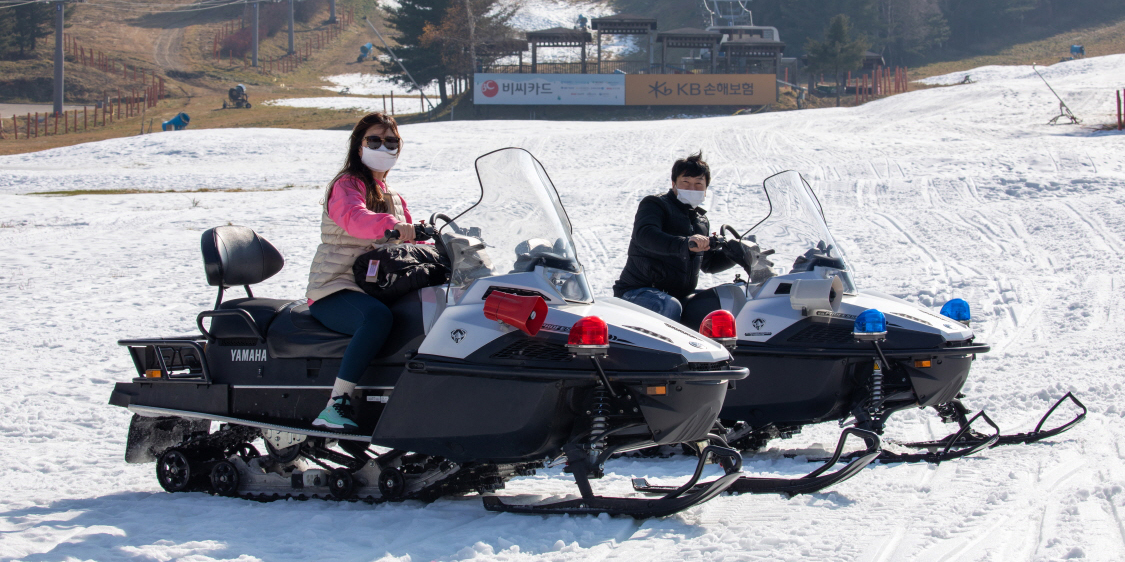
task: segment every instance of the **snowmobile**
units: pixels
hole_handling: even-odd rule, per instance
[[[750,375],[729,392],[720,415],[720,432],[730,444],[744,452],[760,450],[770,439],[790,437],[806,425],[829,421],[882,435],[887,418],[898,410],[932,407],[946,423],[958,422],[959,431],[940,440],[900,444],[921,452],[881,452],[879,462],[940,461],[970,455],[995,445],[1033,442],[1064,432],[1083,420],[1087,409],[1071,392],[1058,399],[1029,434],[1001,435],[999,427],[982,411],[970,417],[960,394],[976,355],[991,351],[988,344],[975,341],[969,306],[963,299],[951,299],[938,313],[878,291],[857,289],[845,254],[828,230],[822,207],[808,183],[795,171],[786,171],[767,178],[763,185],[769,210],[766,217],[742,234],[726,224],[710,242],[744,269],[734,280],[687,297],[681,322],[730,347],[736,365],[749,368]],[[1046,422],[1066,400],[1078,411],[1072,420],[1054,428],[1043,429]],[[988,434],[979,433],[973,425],[988,426]]]
[[[481,191],[480,200],[452,219],[440,214],[415,227],[420,239],[430,238],[451,263],[448,283],[412,292],[391,304],[395,329],[375,360],[369,365],[353,397],[359,434],[330,433],[310,425],[325,404],[350,337],[328,330],[311,316],[306,301],[255,297],[250,288],[282,270],[284,259],[276,248],[248,227],[219,226],[203,233],[202,248],[208,284],[219,288],[215,307],[197,315],[198,335],[120,340],[129,351],[138,376],[116,384],[109,402],[133,412],[125,453],[126,462],[156,462],[156,479],[169,492],[198,491],[263,500],[288,497],[370,501],[428,500],[478,491],[488,510],[527,513],[617,514],[643,517],[667,515],[715,497],[740,476],[741,456],[708,436],[731,383],[749,375],[746,368],[732,366],[725,346],[620,300],[594,298],[575,253],[570,222],[543,167],[529,152],[511,147],[487,154],[475,161]],[[690,444],[701,456],[688,483],[659,499],[595,496],[589,480],[600,477],[609,455],[656,444]],[[514,505],[490,494],[514,477],[565,461],[582,497],[534,505]],[[710,482],[699,483],[706,461],[718,462],[724,471]],[[223,301],[224,290],[243,285],[247,296]]]

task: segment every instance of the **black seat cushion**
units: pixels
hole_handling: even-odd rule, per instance
[[[281,299],[254,298],[239,298],[220,303],[219,310],[226,310],[242,309],[248,312],[255,322],[263,335],[267,334],[271,324],[279,312],[295,302],[304,302]],[[225,339],[236,338],[254,338],[255,334],[245,321],[237,317],[221,316],[211,319],[210,333],[217,338]]]
[[[215,227],[204,232],[201,238],[201,249],[203,256],[208,285],[227,287],[260,283],[280,271],[284,265],[284,259],[278,250],[264,238],[248,227],[231,225]]]
[[[268,352],[271,357],[278,358],[341,358],[352,336],[329,330],[313,317],[305,301],[295,301],[281,312],[271,325],[268,335]]]
[[[271,357],[282,358],[342,358],[352,336],[329,330],[313,317],[306,303],[300,300],[279,313],[270,326],[268,334],[268,351]],[[405,362],[407,354],[415,352],[425,337],[421,303],[417,292],[412,292],[391,304],[390,308],[393,316],[393,328],[373,364],[400,364]]]

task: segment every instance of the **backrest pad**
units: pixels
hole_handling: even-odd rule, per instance
[[[201,246],[208,285],[226,287],[259,283],[271,277],[284,267],[284,258],[276,248],[265,239],[248,227],[240,226],[219,226],[206,230],[201,237]]]

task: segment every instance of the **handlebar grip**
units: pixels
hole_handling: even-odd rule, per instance
[[[394,239],[398,239],[400,236],[400,232],[397,230],[385,230],[385,238],[389,240]]]

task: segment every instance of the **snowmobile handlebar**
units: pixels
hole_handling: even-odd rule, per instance
[[[433,227],[425,224],[423,221],[414,225],[414,241],[425,241],[433,239],[435,237],[436,233]],[[397,230],[385,230],[385,236],[387,240],[394,240],[400,238],[400,232]]]

